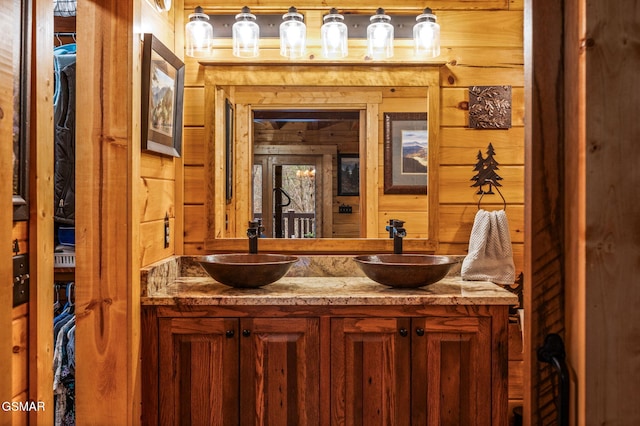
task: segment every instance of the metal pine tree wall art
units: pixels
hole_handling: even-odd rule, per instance
[[[482,153],[479,149],[477,156],[477,161],[474,167],[474,171],[478,172],[470,179],[475,182],[470,186],[478,188],[477,194],[494,194],[493,187],[499,187],[503,185],[498,181],[504,179],[496,173],[499,164],[495,159],[495,150],[491,143],[489,143],[486,153],[487,157],[483,157]],[[484,191],[483,186],[488,184],[489,186],[488,191]]]

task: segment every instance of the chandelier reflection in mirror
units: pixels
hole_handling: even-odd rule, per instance
[[[332,8],[323,18],[323,22],[320,32],[322,58],[335,60],[346,58],[349,54],[349,37],[356,39],[366,38],[367,46],[365,59],[374,60],[384,60],[394,56],[394,39],[413,39],[413,54],[416,60],[434,58],[440,55],[440,26],[432,9],[426,8],[415,18],[408,15],[388,15],[383,8],[378,8],[375,14],[369,17],[362,14],[340,14],[336,8]],[[238,15],[207,15],[199,5],[190,16],[186,28],[186,55],[202,57],[210,54],[214,36],[218,39],[233,38],[233,55],[242,58],[254,58],[259,56],[259,45],[262,25],[266,38],[279,38],[280,54],[284,57],[291,59],[303,58],[307,52],[307,27],[304,16],[293,6],[283,15],[266,14],[255,16],[246,5]]]

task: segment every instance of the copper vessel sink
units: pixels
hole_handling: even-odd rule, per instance
[[[383,285],[400,288],[415,288],[432,284],[444,278],[452,266],[456,263],[455,259],[447,256],[410,254],[381,254],[377,255],[368,255],[356,256],[354,260],[363,271],[367,277]]]
[[[257,288],[275,282],[284,276],[290,268],[299,258],[293,256],[270,254],[258,254],[237,253],[233,254],[208,255],[198,258],[198,261],[212,278],[221,283],[230,286],[238,288]]]

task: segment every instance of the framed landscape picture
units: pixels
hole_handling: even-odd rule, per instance
[[[338,154],[338,187],[337,196],[359,196],[359,184],[360,162],[358,154]]]
[[[384,113],[384,194],[427,194],[428,158],[428,133],[427,112],[423,113]]]
[[[181,155],[184,80],[184,63],[176,56],[153,35],[148,33],[144,37],[144,44],[142,62],[142,133],[141,144],[143,150],[177,157]]]

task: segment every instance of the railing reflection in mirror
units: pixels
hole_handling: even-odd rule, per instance
[[[288,210],[282,214],[282,235],[265,236],[267,237],[284,238],[315,238],[316,232],[316,221],[314,213],[307,213],[297,212],[294,210]],[[254,219],[256,220],[264,218],[262,213],[254,213]],[[274,214],[272,220],[275,220],[275,214]]]

